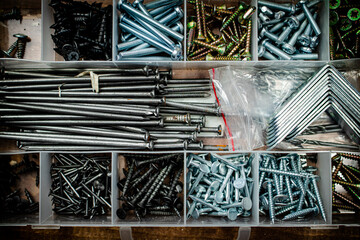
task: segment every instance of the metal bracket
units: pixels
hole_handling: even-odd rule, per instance
[[[238,233],[237,240],[249,240],[251,235],[251,227],[239,227]]]
[[[120,238],[122,240],[133,240],[132,233],[132,228],[130,227],[121,227],[119,228]]]

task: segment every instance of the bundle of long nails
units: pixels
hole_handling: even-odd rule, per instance
[[[299,220],[304,220],[315,217],[321,214],[323,220],[326,222],[326,215],[318,187],[317,183],[319,176],[315,175],[317,168],[312,166],[307,166],[307,156],[301,156],[295,153],[284,156],[278,157],[268,154],[261,154],[261,159],[259,173],[260,213],[270,218],[271,223],[275,223],[275,220],[281,219],[282,221]]]
[[[259,32],[259,45],[258,54],[259,58],[264,58],[270,60],[317,60],[319,56],[315,49],[319,46],[321,30],[318,24],[320,18],[318,12],[319,3],[323,0],[308,1],[306,0],[301,0],[295,5],[291,3],[278,3],[267,1],[259,0],[259,22],[258,26]]]
[[[30,191],[26,188],[23,189],[23,187],[19,188],[19,182],[24,180],[25,174],[31,174],[39,171],[37,162],[34,161],[37,156],[36,154],[33,159],[28,156],[30,155],[24,155],[22,161],[17,161],[9,156],[2,156],[0,160],[0,205],[0,213],[2,217],[14,214],[29,214],[38,212],[39,206],[39,202],[35,201],[34,193],[30,187]],[[37,180],[32,183],[30,181],[27,186],[29,187],[33,186],[39,186]]]
[[[255,12],[256,8],[252,6],[249,6],[243,2],[239,2],[238,6],[234,5],[228,5],[224,4],[219,6],[205,3],[199,0],[192,0],[188,3],[194,4],[194,8],[196,16],[189,16],[188,21],[187,52],[188,60],[199,61],[207,60],[208,61],[214,60],[215,61],[237,61],[239,60],[248,61],[252,59],[250,51],[252,24],[251,16]]]
[[[146,60],[157,61],[177,61],[183,59],[183,41],[184,37],[183,32],[184,28],[182,22],[184,14],[181,8],[183,4],[183,0],[159,0],[143,4],[143,0],[136,0],[131,4],[124,0],[119,0],[118,4],[118,8],[121,12],[119,19],[119,26],[121,30],[120,38],[121,42],[117,46],[118,53],[117,60],[132,61]]]
[[[141,69],[112,69],[90,70],[90,76],[75,77],[80,71],[76,69],[37,69],[33,70],[19,69],[15,71],[4,70],[5,80],[0,80],[0,114],[1,125],[20,129],[20,131],[0,131],[0,138],[18,140],[20,149],[41,151],[52,150],[66,151],[128,149],[204,149],[203,143],[197,137],[219,137],[222,132],[222,126],[206,127],[206,116],[219,116],[220,108],[211,100],[210,95],[211,88],[209,79],[168,79],[171,75],[171,71],[160,71],[146,67]],[[205,148],[213,149],[211,145]]]
[[[111,163],[111,158],[108,156],[94,156],[63,154],[54,154],[54,162],[51,166],[51,176],[52,182],[49,196],[51,196],[53,206],[53,210],[56,214],[63,215],[80,215],[87,219],[91,219],[95,216],[108,215],[111,208],[111,171],[110,167]]]
[[[124,176],[118,183],[118,187],[121,192],[120,196],[121,206],[117,211],[117,215],[120,219],[124,219],[130,216],[132,211],[139,221],[148,215],[159,216],[177,216],[181,219],[181,212],[183,208],[183,204],[180,195],[183,189],[183,184],[181,178],[183,171],[183,154],[151,155],[125,154],[127,166],[127,170],[123,169]]]
[[[360,168],[359,170],[360,155],[356,154],[342,153],[338,153],[332,157],[332,207],[333,213],[352,213],[360,211],[360,193],[359,189],[360,185]]]
[[[252,162],[254,155],[249,156],[245,154],[220,155],[216,154],[198,154],[200,155],[190,154],[187,159],[187,165],[189,170],[187,176],[188,191],[187,196],[192,203],[188,202],[188,207],[187,218],[191,217],[197,219],[201,216],[226,217],[230,220],[235,221],[239,216],[244,217],[251,216],[252,203],[253,181],[251,177]],[[211,161],[206,160],[208,155]]]

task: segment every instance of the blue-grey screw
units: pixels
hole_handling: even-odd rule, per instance
[[[176,6],[179,5],[181,5],[183,2],[179,0],[178,1],[170,2],[171,3],[164,6],[159,7],[150,11],[149,10],[149,14],[152,16],[155,16],[169,9],[171,9]]]
[[[190,189],[188,194],[191,195],[192,193],[195,189],[195,188],[199,183],[205,174],[208,174],[210,172],[209,167],[205,164],[200,164],[199,167],[200,171],[195,181],[192,185],[191,189]]]
[[[262,161],[262,166],[266,168],[269,166],[270,162],[270,160],[274,158],[272,155],[268,154],[263,154],[261,155]],[[261,188],[265,177],[265,172],[261,172],[260,174],[259,183],[259,192]]]
[[[275,212],[273,200],[272,191],[272,185],[273,181],[272,179],[268,179],[264,182],[263,187],[268,189],[268,197],[269,209],[269,213],[271,221],[273,224],[275,221]]]
[[[145,0],[135,0],[133,3],[133,7],[136,7],[140,9],[140,11],[141,11],[146,15],[150,17],[151,17],[151,16],[143,4],[143,1]]]
[[[272,17],[274,16],[274,12],[272,10],[265,6],[261,6],[263,7],[260,7],[261,12],[266,15]]]
[[[165,11],[155,16],[153,16],[154,19],[158,21],[164,17],[167,16],[173,12],[173,9],[169,8],[171,9],[168,9]]]
[[[127,57],[135,57],[146,56],[156,54],[162,52],[160,49],[151,47],[152,48],[147,48],[136,50],[124,51],[119,53],[117,57],[117,60],[122,60],[120,59],[126,58],[124,59],[125,61]]]
[[[292,59],[295,60],[317,60],[319,59],[319,55],[316,53],[303,53],[305,54],[300,53],[298,54],[296,54],[292,55]]]
[[[324,221],[326,222],[326,216],[323,204],[321,198],[318,188],[317,183],[318,178],[319,180],[319,176],[312,176],[311,181],[312,179],[312,185],[315,193],[316,199],[317,197],[317,202],[320,209],[321,214]]]
[[[190,195],[189,197],[194,201],[198,202],[215,210],[216,211],[221,212],[222,210],[221,208],[211,204],[205,201],[194,196]]]
[[[262,13],[261,14],[260,12],[259,17],[262,23],[266,23],[266,22],[270,21],[270,18],[266,15]]]
[[[295,12],[295,5],[291,4],[281,4],[267,1],[259,0],[258,3],[258,4],[262,6],[266,6],[272,9],[279,10],[286,12],[291,14]]]
[[[122,2],[122,0],[120,0],[118,6],[134,17],[141,19],[148,23],[157,28],[163,32],[167,35],[172,37],[179,41],[183,41],[184,36],[170,29],[169,27],[165,26],[152,18],[147,16],[141,12],[137,10],[131,6],[127,3]]]
[[[278,31],[284,27],[285,23],[285,21],[281,22],[278,23],[270,29],[269,30],[270,33],[274,33]]]
[[[267,28],[264,27],[264,29],[263,27],[259,34],[259,37],[260,39],[264,37],[265,36],[271,40],[275,42],[278,40],[278,36],[268,31]]]
[[[310,11],[306,5],[307,1],[305,0],[300,0],[299,4],[300,3],[303,10],[307,18],[313,29],[316,36],[319,36],[321,33],[321,31],[318,25],[312,15]]]
[[[157,8],[168,4],[170,4],[168,3],[173,1],[165,0],[154,0],[156,1],[152,1],[144,5],[146,9],[152,9]],[[178,0],[174,0],[176,1]]]
[[[261,45],[262,45],[271,52],[279,57],[280,59],[285,60],[290,60],[292,59],[291,56],[290,56],[278,48],[273,45],[268,41],[270,41],[269,39],[265,39],[262,43]]]
[[[300,52],[303,53],[309,54],[313,53],[313,49],[312,48],[303,46],[303,47],[300,48]]]
[[[282,219],[283,221],[296,219],[296,218],[308,215],[308,214],[313,213],[318,214],[319,209],[316,205],[314,208],[307,208],[300,211],[297,211],[293,213],[287,215]]]
[[[161,24],[170,25],[172,21],[176,21],[184,16],[183,10],[179,7],[178,6],[174,8],[171,14],[169,14],[166,16],[160,19],[159,21]]]
[[[286,156],[290,159],[290,163],[293,171],[297,173],[299,173],[296,162],[300,158],[298,154],[294,153],[293,154],[289,154]],[[305,194],[305,189],[303,183],[299,177],[296,182],[298,183],[299,187],[303,194]]]
[[[224,197],[224,196],[223,192],[225,188],[227,183],[229,180],[231,176],[234,171],[234,169],[232,167],[228,166],[227,174],[226,175],[225,179],[224,179],[222,184],[219,189],[215,194],[215,201],[218,203],[222,202]]]
[[[172,49],[158,41],[152,38],[148,35],[146,33],[146,35],[134,28],[129,25],[122,23],[120,23],[120,28],[124,29],[129,32],[130,32],[135,35],[139,38],[143,40],[156,47],[161,49],[170,55],[172,59],[177,60],[181,59],[182,53],[180,48],[176,47],[173,49]],[[135,23],[132,24],[135,25]]]
[[[258,56],[259,58],[263,57],[269,60],[279,60],[276,57],[267,51],[266,50],[264,46],[259,46],[258,51]]]
[[[312,27],[310,23],[309,23],[304,32],[299,36],[298,41],[302,46],[309,46],[311,41],[310,37],[312,29]],[[318,14],[319,13],[315,12],[314,17],[314,19],[316,19]]]
[[[304,185],[305,191],[305,193],[302,192],[300,196],[299,202],[297,207],[296,211],[300,211],[302,209],[304,202],[306,193],[307,193],[309,181],[310,181],[310,178],[306,178]]]
[[[288,54],[292,55],[293,54],[295,53],[296,49],[294,46],[299,36],[304,30],[307,25],[307,20],[304,20],[300,27],[293,35],[288,42],[283,44],[282,46],[282,50]]]
[[[283,11],[278,11],[274,14],[274,18],[276,18],[273,20],[279,20],[279,21],[287,14]]]
[[[275,216],[278,216],[283,214],[287,212],[289,212],[296,209],[297,207],[297,203],[298,205],[299,200],[297,200],[288,205],[284,207],[280,206],[279,210],[275,213]],[[275,209],[276,211],[276,208]]]
[[[275,42],[278,45],[282,44],[287,37],[288,39],[288,37],[292,31],[292,28],[289,26],[288,26],[283,30],[284,31],[280,33],[282,34],[280,34]]]

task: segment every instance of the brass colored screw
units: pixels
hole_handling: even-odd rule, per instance
[[[191,60],[195,60],[201,58],[205,56],[209,53],[213,51],[214,50],[210,49],[197,55],[191,58]]]
[[[201,20],[200,11],[199,0],[196,0],[195,3],[196,3],[195,6],[197,17],[197,21],[198,35],[197,39],[204,40],[205,38],[202,31],[202,27]]]
[[[343,181],[335,179],[332,180],[334,181],[332,182],[337,183],[341,185],[345,185],[354,187],[359,188],[360,188],[360,184],[356,184],[350,183]]]
[[[335,46],[335,37],[333,31],[333,30],[330,26],[329,30],[329,34],[330,48],[330,59],[333,60],[334,60]]]
[[[218,57],[214,57],[210,54],[209,53],[206,57],[206,60],[209,61],[238,61],[239,59],[240,58],[232,57],[224,56]]]
[[[209,48],[205,47],[200,49],[199,49],[196,51],[190,54],[189,57],[191,57],[200,53],[208,49]],[[222,39],[220,38],[215,41],[209,44],[211,45],[215,45],[221,42]]]
[[[209,28],[206,29],[208,35],[212,41],[216,41],[216,38],[215,37]]]
[[[238,8],[229,18],[223,25],[220,30],[221,31],[227,27],[235,18],[236,17],[238,16],[240,12],[244,7],[244,5],[240,3],[239,7]]]
[[[191,53],[190,52],[191,45],[194,39],[195,32],[196,22],[192,21],[188,23],[189,35],[188,34],[187,47],[187,54]]]
[[[247,31],[246,44],[245,51],[243,55],[247,61],[250,61],[251,59],[250,47],[251,45],[251,35],[252,25],[252,21],[250,20],[249,19]]]
[[[355,209],[356,208],[347,205],[335,203],[333,203],[332,206],[337,208],[347,210],[354,211]]]
[[[360,160],[360,155],[351,154],[347,153],[339,153],[340,156],[350,159],[355,160]]]
[[[209,41],[207,36],[206,27],[206,20],[205,16],[204,3],[205,2],[201,1],[201,19],[203,26],[202,30],[203,29],[204,30],[203,34],[204,32],[204,36],[207,42]]]
[[[336,197],[346,202],[357,209],[360,210],[360,206],[357,204],[353,202],[353,201],[339,193],[335,192],[332,193],[336,196],[334,197]]]
[[[332,178],[335,178],[337,175],[339,171],[343,164],[343,162],[341,159],[337,166],[335,170],[332,175]]]
[[[211,49],[215,50],[216,51],[221,55],[223,55],[225,53],[226,47],[224,46],[220,47],[214,46],[210,44],[197,40],[194,40],[194,43],[208,48]]]

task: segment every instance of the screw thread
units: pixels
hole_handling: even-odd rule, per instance
[[[355,208],[351,206],[346,205],[344,204],[334,203],[332,204],[333,208],[335,207],[341,209],[353,211],[355,210]]]
[[[294,213],[289,214],[285,216],[282,220],[286,221],[287,220],[292,220],[298,217],[303,216],[304,216],[313,212],[316,211],[317,207],[313,207],[315,208],[309,208],[294,212]]]
[[[192,47],[192,43],[194,38],[195,32],[195,28],[191,28],[189,31],[189,33],[187,43],[187,54],[189,55],[191,47]]]
[[[297,205],[296,204],[300,201],[298,200],[297,200],[293,202],[290,206],[282,207],[279,211],[275,213],[275,216],[278,216],[293,210],[297,208]]]
[[[202,0],[200,4],[201,10],[201,19],[203,26],[202,28],[205,39],[207,39],[206,23],[205,12],[204,6],[204,2]]]
[[[218,52],[221,52],[220,48],[216,46],[197,40],[194,40],[194,44],[195,43],[199,45],[203,46],[207,48],[209,48]]]
[[[334,181],[332,182],[337,183],[341,185],[345,185],[354,187],[359,188],[360,188],[360,184],[356,184],[350,183],[343,181],[335,179],[332,180]]]
[[[352,172],[345,166],[343,165],[342,169],[348,174],[350,179],[349,178],[349,182],[360,182],[360,179]]]
[[[252,24],[252,20],[249,20],[248,23],[247,33],[246,42],[245,52],[247,53],[250,52],[251,42],[251,36]]]
[[[320,209],[320,211],[324,221],[326,222],[326,217],[325,212],[321,198],[317,184],[316,179],[317,178],[312,178],[312,182],[313,190],[315,193],[315,195],[317,199],[318,205]]]
[[[147,201],[149,203],[155,196],[159,190],[161,186],[161,185],[167,176],[171,171],[174,165],[172,164],[168,167],[167,168],[165,172],[157,184],[154,190],[151,194]],[[170,196],[173,194],[168,195]],[[168,194],[170,191],[169,189],[169,191]]]
[[[335,178],[337,175],[339,171],[343,164],[343,162],[341,159],[337,166],[335,170],[332,175],[332,178]]]
[[[333,192],[334,195],[341,200],[342,200],[346,202],[357,209],[360,210],[360,206],[359,205],[355,203],[351,200],[343,195],[337,192]]]
[[[270,182],[268,182],[267,186],[268,190],[268,194],[269,198],[268,196],[269,204],[269,210],[270,218],[273,224],[275,221],[275,212],[273,200],[272,189],[272,183]]]
[[[148,188],[158,176],[159,174],[160,173],[155,173],[144,186],[131,201],[130,204],[135,205],[135,204],[140,197],[146,192]]]
[[[204,34],[203,36],[202,29],[201,20],[200,11],[199,0],[196,0],[195,3],[195,7],[197,18],[198,35],[198,39],[204,39]]]
[[[355,160],[359,161],[360,159],[360,155],[351,154],[347,153],[339,153],[340,156],[353,160]]]
[[[235,18],[236,17],[238,16],[240,12],[244,7],[240,2],[240,4],[238,8],[229,18],[223,25],[220,30],[222,30],[226,28]]]
[[[26,45],[26,41],[18,41],[17,48],[17,58],[22,59],[23,59],[25,51]]]
[[[228,57],[232,57],[237,50],[239,49],[240,45],[241,44],[236,44],[233,48],[229,53],[227,56]]]

